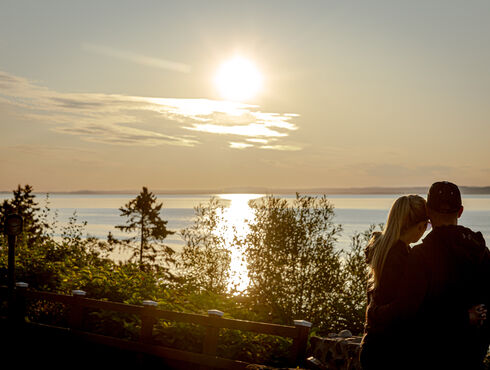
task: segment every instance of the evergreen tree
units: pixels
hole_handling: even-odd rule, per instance
[[[0,205],[0,220],[3,226],[4,225],[6,218],[9,214],[19,214],[23,219],[23,233],[20,237],[21,242],[28,242],[32,240],[41,238],[43,233],[43,229],[47,227],[47,225],[38,215],[40,211],[40,208],[35,200],[35,197],[32,186],[26,184],[23,188],[19,184],[17,189],[13,191],[13,198],[4,200]]]
[[[168,235],[175,234],[166,228],[167,222],[161,219],[160,214],[163,204],[157,202],[157,197],[144,186],[139,195],[120,208],[121,216],[127,218],[126,224],[116,226],[116,228],[124,232],[136,234],[122,242],[134,249],[132,259],[139,259],[140,270],[144,268],[145,262],[155,263],[158,257],[162,257],[165,263],[169,264],[174,262],[173,257],[174,251],[168,246],[161,244]],[[113,239],[110,234],[109,238]]]

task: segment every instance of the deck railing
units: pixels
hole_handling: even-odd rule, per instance
[[[87,298],[85,292],[80,290],[74,290],[71,295],[66,295],[32,290],[24,283],[17,283],[15,290],[15,310],[10,311],[16,313],[8,319],[19,325],[23,324],[25,319],[28,300],[41,300],[65,305],[68,309],[69,315],[67,328],[56,327],[69,331],[74,335],[88,341],[121,349],[144,353],[160,357],[214,368],[243,369],[249,364],[245,362],[220,357],[216,355],[220,329],[231,329],[285,337],[293,340],[291,351],[290,365],[295,366],[302,365],[305,361],[308,338],[311,323],[303,320],[294,320],[294,326],[289,326],[224,318],[223,312],[216,310],[209,310],[207,315],[178,312],[158,309],[155,301],[143,301],[141,305],[133,305]],[[139,336],[139,341],[129,340],[90,332],[84,328],[84,316],[89,309],[95,310],[114,311],[139,316],[141,320],[141,326]],[[161,346],[153,342],[153,329],[158,320],[162,320],[199,325],[206,328],[201,353],[193,352]],[[1,295],[5,296],[8,287],[1,287]]]

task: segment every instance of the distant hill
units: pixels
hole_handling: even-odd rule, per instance
[[[302,190],[301,193],[312,194],[426,194],[428,191],[428,187],[361,187],[357,188],[311,188]],[[490,194],[490,186],[482,187],[460,186],[460,190],[462,194]]]
[[[294,194],[297,192],[301,194],[359,194],[426,194],[429,187],[419,187],[367,187],[333,188],[329,187],[321,188],[305,188],[301,189],[281,188],[249,187],[235,187],[208,189],[184,189],[158,190],[150,189],[153,193],[161,195],[165,194],[170,195],[187,194],[191,195],[204,194],[241,193],[268,194]],[[53,194],[138,194],[141,190],[121,190],[111,191],[89,190],[80,190],[78,191],[71,191],[61,192],[59,191],[47,192]],[[490,194],[490,186],[483,187],[465,186],[460,186],[461,194]],[[13,191],[0,191],[0,193],[6,193],[11,194]]]

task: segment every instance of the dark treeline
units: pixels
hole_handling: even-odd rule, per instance
[[[163,206],[147,188],[120,209],[123,223],[116,228],[132,233],[130,239],[116,240],[109,231],[106,241],[84,236],[85,222],[79,222],[75,213],[66,225],[59,229],[55,218],[50,217],[49,198],[44,207],[40,207],[30,185],[13,190],[13,197],[0,203],[0,217],[3,221],[7,214],[16,213],[24,218],[24,230],[18,241],[16,252],[16,280],[28,282],[31,288],[68,294],[75,289],[84,289],[89,297],[139,305],[145,299],[156,300],[162,309],[187,312],[204,313],[209,309],[219,309],[229,317],[289,325],[297,318],[313,322],[312,334],[323,334],[348,329],[355,334],[362,334],[366,301],[365,291],[367,276],[363,249],[375,227],[353,236],[350,251],[344,252],[335,247],[342,230],[341,225],[333,224],[334,206],[325,196],[297,196],[293,201],[271,196],[250,202],[255,218],[248,226],[249,232],[243,235],[223,225],[223,206],[215,198],[195,208],[195,223],[183,230],[168,230],[159,213]],[[289,341],[281,338],[224,330],[218,355],[250,362],[280,365],[288,358]],[[185,324],[159,323],[156,327],[156,337],[164,345],[199,350],[201,332]],[[115,333],[121,337],[132,338],[138,333],[138,323],[116,315],[93,313],[90,320],[95,331]],[[234,247],[242,251],[248,271],[249,286],[243,293],[235,290],[239,283],[233,280],[230,272],[231,254],[226,244],[231,234]],[[34,320],[48,323],[58,322],[64,314],[58,307],[40,303],[27,312]],[[6,285],[7,265],[7,241],[3,233],[0,237],[0,285]],[[179,254],[164,244],[165,237],[177,231],[186,243]],[[117,248],[132,248],[131,259],[115,262],[110,256]]]

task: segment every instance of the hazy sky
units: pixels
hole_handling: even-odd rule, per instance
[[[434,180],[449,179],[461,185],[490,186],[490,4],[489,0],[333,1],[37,1],[0,1],[0,190],[11,190],[18,184],[30,183],[37,191],[137,189],[144,185],[152,189],[195,189],[246,186],[295,188],[430,185]],[[214,81],[221,64],[239,55],[253,64],[262,76],[262,86],[256,95],[244,101],[225,101]]]

